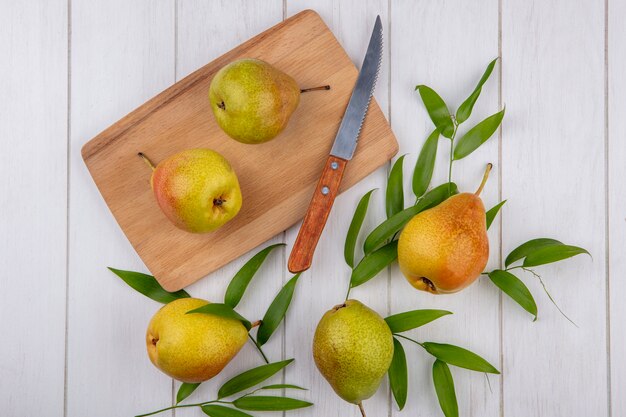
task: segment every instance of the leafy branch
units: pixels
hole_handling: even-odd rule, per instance
[[[364,241],[362,258],[357,259],[356,245],[368,208],[373,190],[366,193],[358,203],[346,237],[344,252],[346,264],[352,269],[346,299],[352,288],[363,284],[373,278],[397,259],[397,239],[404,226],[416,215],[439,204],[459,192],[452,176],[453,163],[470,155],[493,136],[500,126],[505,114],[505,109],[500,110],[471,127],[464,133],[459,132],[461,125],[469,119],[484,85],[492,73],[497,62],[497,58],[489,63],[476,87],[453,115],[441,96],[427,85],[418,85],[416,89],[435,127],[422,146],[414,168],[411,184],[415,202],[408,206],[404,206],[403,173],[404,155],[397,159],[390,170],[385,196],[386,219],[368,233]],[[400,339],[416,343],[436,358],[433,364],[433,380],[442,410],[446,417],[458,416],[458,408],[452,376],[449,365],[490,373],[499,373],[496,369],[478,355],[459,347],[428,342],[419,342],[398,333],[420,325],[417,316],[424,320],[428,317],[438,318],[437,313],[429,313],[425,310],[416,310],[387,318],[394,335],[394,354],[389,372],[391,390],[400,410],[406,402],[407,380],[406,358]],[[519,269],[531,273],[538,279],[552,302],[557,305],[547,290],[543,281],[533,268],[545,264],[559,261],[588,251],[578,247],[564,244],[553,239],[534,239],[518,247],[507,256],[504,268],[484,273],[497,286],[537,319],[537,306],[529,290],[511,270]],[[430,189],[440,135],[450,141],[448,181]],[[486,212],[486,228],[490,227],[507,200],[503,200]],[[513,265],[521,261],[521,265]]]
[[[400,333],[420,327],[439,318],[453,313],[443,310],[414,310],[389,316],[385,319],[392,332],[394,339],[394,353],[388,375],[392,394],[400,411],[405,406],[408,390],[408,369],[405,352],[400,339],[408,341],[419,346],[435,358],[433,366],[433,380],[441,408],[447,417],[458,416],[458,410],[453,379],[448,365],[459,367],[480,372],[500,374],[496,368],[480,356],[466,349],[454,345],[431,342],[421,342]]]
[[[526,242],[519,246],[509,253],[505,260],[505,269],[498,269],[485,273],[495,285],[533,316],[536,321],[538,312],[535,301],[528,287],[515,275],[510,271],[518,269],[528,272],[538,279],[549,299],[563,316],[574,325],[577,326],[559,307],[549,292],[541,276],[531,268],[564,260],[580,254],[590,254],[586,250],[580,247],[564,244],[558,240],[547,238],[538,238]],[[522,265],[511,266],[520,261]]]
[[[373,190],[366,193],[358,203],[346,237],[344,252],[345,261],[352,270],[350,283],[347,293],[348,298],[351,289],[368,281],[397,259],[397,240],[399,233],[409,220],[419,213],[437,205],[458,192],[458,187],[452,181],[452,166],[454,162],[467,156],[488,140],[498,128],[504,115],[504,109],[474,126],[455,143],[459,126],[468,119],[484,85],[492,72],[497,60],[495,58],[488,66],[475,89],[459,108],[455,116],[451,115],[445,102],[433,89],[425,85],[418,85],[416,88],[435,127],[424,143],[413,170],[412,189],[416,203],[405,208],[403,184],[403,168],[404,156],[399,157],[391,168],[387,183],[385,202],[387,218],[369,233],[364,242],[362,259],[357,263],[355,257],[356,243],[365,217]],[[440,135],[450,140],[450,151],[448,173],[448,182],[435,187],[428,191],[433,175],[439,139]],[[488,221],[489,225],[501,206],[489,212]]]
[[[225,382],[219,389],[216,399],[192,404],[179,404],[185,397],[180,398],[181,389],[177,398],[177,404],[172,406],[136,416],[137,417],[146,417],[166,411],[180,408],[199,407],[207,415],[213,417],[242,417],[250,415],[238,410],[255,411],[285,411],[308,407],[313,404],[302,400],[281,396],[269,396],[253,395],[262,390],[291,389],[305,390],[299,386],[288,384],[279,384],[267,385],[242,395],[230,402],[225,399],[257,385],[273,376],[293,362],[293,359],[259,366],[242,373]],[[195,385],[191,392],[196,389],[198,384],[184,384],[180,386],[190,390],[190,385]]]
[[[365,194],[358,205],[346,237],[345,252],[346,262],[352,270],[348,294],[351,289],[368,281],[397,259],[397,239],[400,232],[410,219],[421,212],[437,205],[458,192],[458,188],[452,181],[452,163],[468,156],[489,139],[498,129],[504,116],[504,109],[486,118],[471,128],[455,142],[460,125],[469,118],[485,83],[490,78],[498,58],[490,62],[472,93],[459,107],[455,115],[451,114],[444,100],[431,88],[425,85],[417,85],[417,90],[435,127],[424,143],[417,160],[412,176],[412,190],[415,196],[415,203],[403,209],[400,203],[404,201],[402,171],[404,156],[398,158],[391,169],[385,194],[387,218],[372,230],[365,239],[363,247],[363,256],[359,263],[355,262],[356,242],[362,226],[373,190]],[[532,268],[549,263],[560,261],[588,251],[576,246],[566,245],[553,239],[542,238],[529,241],[512,251],[506,258],[505,268],[483,273],[497,286],[537,319],[537,306],[528,288],[510,270],[518,268],[533,274],[540,282],[549,298],[562,313],[566,317],[547,290],[544,281]],[[448,171],[448,182],[428,190],[433,175],[439,135],[449,139],[451,144]],[[486,224],[488,229],[507,200],[503,200],[486,212]],[[523,260],[523,264],[517,267],[510,267],[513,263]]]
[[[243,297],[248,286],[255,275],[271,252],[285,244],[275,244],[264,248],[247,261],[233,277],[227,288],[224,299],[224,303],[210,303],[196,309],[187,312],[187,314],[209,314],[240,321],[248,331],[248,336],[251,342],[259,352],[263,360],[268,366],[272,365],[261,347],[268,342],[283,320],[290,305],[299,275],[294,275],[280,290],[264,314],[263,319],[252,322],[234,310]],[[165,304],[180,298],[190,298],[189,294],[183,290],[172,292],[166,291],[153,276],[137,272],[108,268],[135,290],[153,300]],[[156,412],[159,412],[179,407],[200,406],[206,414],[216,417],[229,416],[242,417],[245,413],[225,407],[211,404],[225,402],[217,400],[203,403],[187,405],[178,404],[190,396],[198,387],[201,383],[182,383],[177,394],[176,405]],[[254,410],[246,407],[269,407],[263,401],[277,401],[285,407],[297,404],[275,399],[283,397],[262,397],[270,400],[264,400],[260,397],[254,397],[256,402],[251,405],[250,400],[237,399],[232,404],[242,409]],[[253,328],[257,328],[256,338],[250,332]],[[289,364],[294,359],[290,359],[281,363]],[[279,410],[286,410],[291,408],[280,408]]]

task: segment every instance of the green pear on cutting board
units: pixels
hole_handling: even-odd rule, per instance
[[[318,87],[301,90],[295,80],[290,76],[264,61],[257,59],[239,59],[221,68],[212,79],[209,90],[209,98],[211,107],[218,124],[225,133],[233,139],[246,144],[258,144],[266,142],[274,138],[284,130],[291,116],[298,106],[301,92],[320,90],[329,90],[329,86]]]
[[[362,401],[371,397],[377,390],[391,363],[394,349],[392,333],[385,321],[380,315],[357,300],[348,300],[344,303],[336,306],[324,314],[317,327],[313,342],[313,356],[318,369],[338,395],[347,402],[357,404],[363,413]]]
[[[157,312],[150,321],[146,334],[146,344],[149,357],[152,363],[163,372],[177,380],[189,383],[196,383],[206,381],[219,373],[236,355],[247,341],[248,331],[239,320],[204,314],[186,314],[190,311],[208,304],[205,300],[193,298],[183,298],[168,303]]]
[[[157,203],[165,215],[174,225],[183,230],[194,233],[203,233],[213,231],[225,224],[237,215],[242,205],[242,196],[236,174],[227,160],[220,154],[210,149],[198,148],[185,150],[175,154],[162,161],[156,166],[142,153],[138,153],[152,169],[151,184]]]

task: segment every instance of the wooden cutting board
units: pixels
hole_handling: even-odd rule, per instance
[[[129,114],[83,146],[82,156],[98,188],[123,231],[147,267],[165,289],[172,291],[183,288],[285,230],[303,217],[341,121],[358,73],[350,58],[316,12],[308,10],[300,13],[249,40],[178,82]],[[231,139],[221,131],[214,119],[208,100],[208,90],[212,77],[220,68],[234,60],[245,57],[262,59],[293,76],[302,88],[330,84],[331,91],[317,91],[304,94],[285,131],[273,141],[259,145],[245,145]],[[151,172],[137,155],[141,150],[156,163],[176,152],[197,146],[216,150],[228,159],[238,175],[243,197],[243,207],[234,219],[218,230],[207,234],[192,234],[178,229],[169,222],[157,205],[150,187]],[[347,189],[385,163],[397,152],[398,146],[390,127],[376,102],[372,100],[360,137],[356,153],[346,170],[341,190]]]

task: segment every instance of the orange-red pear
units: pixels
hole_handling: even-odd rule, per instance
[[[398,260],[401,271],[412,286],[420,290],[436,294],[454,293],[461,290],[474,282],[483,271],[487,263],[489,254],[489,245],[487,233],[485,208],[479,196],[484,186],[491,168],[489,164],[479,189],[474,193],[462,193],[451,197],[440,204],[413,217],[401,233],[398,244]]]

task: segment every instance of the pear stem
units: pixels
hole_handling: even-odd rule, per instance
[[[304,93],[312,91],[329,90],[331,89],[330,85],[323,85],[325,86],[320,86],[316,87],[301,89],[300,92],[303,93]]]
[[[360,402],[357,404],[362,416],[362,417],[366,417],[366,414],[364,408],[362,404],[362,402]]]
[[[489,174],[493,166],[491,163],[488,163],[480,185],[476,192],[475,193],[476,196],[480,195],[484,187],[489,176]]]
[[[152,162],[144,153],[140,152],[138,154],[151,169],[152,170],[154,171],[156,168],[155,166]]]

